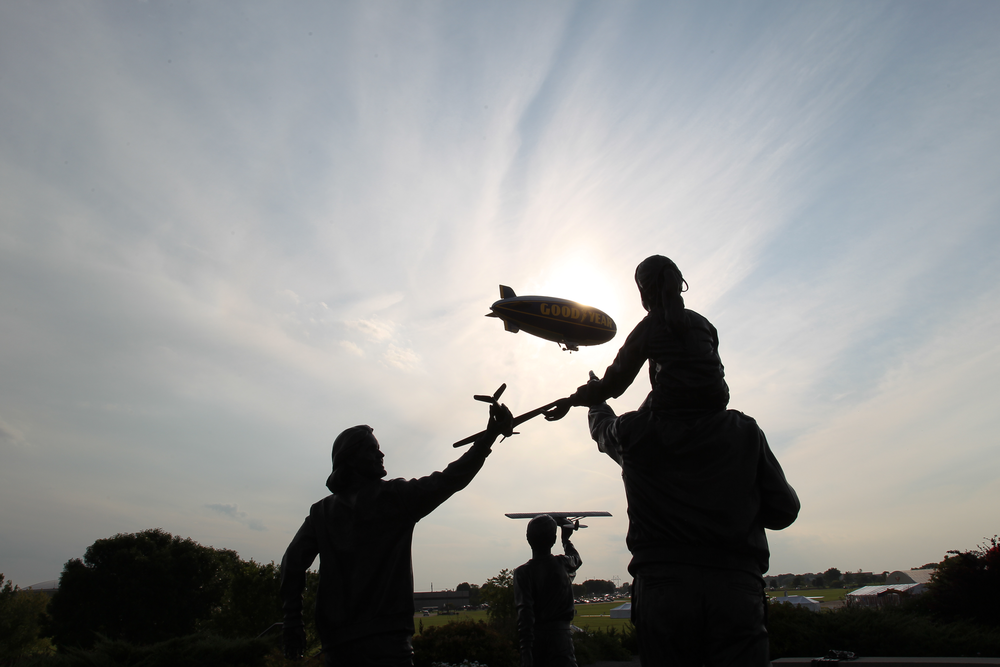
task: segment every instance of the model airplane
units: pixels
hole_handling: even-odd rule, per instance
[[[560,526],[571,527],[575,530],[588,527],[585,525],[580,525],[579,520],[586,517],[611,517],[611,513],[604,511],[587,511],[585,512],[542,512],[520,513],[506,513],[505,516],[514,519],[532,519],[541,515],[550,515]]]
[[[577,351],[579,346],[598,345],[611,340],[617,332],[616,324],[610,316],[598,309],[560,298],[540,296],[517,296],[512,288],[500,284],[501,299],[492,304],[488,317],[496,317],[503,320],[506,331],[516,333],[522,330],[528,333],[558,343],[564,350]]]

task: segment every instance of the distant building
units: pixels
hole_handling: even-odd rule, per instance
[[[469,605],[470,597],[470,592],[466,590],[462,591],[444,591],[422,592],[414,592],[414,607],[416,610],[429,609],[438,609],[443,610],[449,606],[454,609],[460,609]]]
[[[925,584],[912,582],[892,585],[868,586],[860,588],[847,594],[845,598],[847,607],[882,608],[898,605],[906,598],[923,593],[926,589]]]
[[[610,610],[610,618],[620,618],[631,619],[631,603],[625,603]]]
[[[816,599],[798,595],[786,595],[784,596],[771,598],[771,601],[779,603],[789,604],[805,608],[811,611],[819,612],[821,608],[820,604]]]
[[[925,570],[916,570],[896,571],[889,573],[886,577],[886,585],[917,584],[929,584],[932,574],[936,571],[933,569],[927,569]]]

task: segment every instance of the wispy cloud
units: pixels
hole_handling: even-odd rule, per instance
[[[204,506],[212,511],[232,519],[246,526],[252,530],[259,531],[265,531],[266,529],[260,519],[252,518],[245,512],[239,510],[238,505],[232,504],[208,504]]]
[[[1000,370],[993,313],[1000,312],[996,171],[1000,9],[881,3],[858,8],[807,2],[788,10],[757,2],[733,6],[724,18],[709,5],[481,2],[453,6],[342,4],[289,10],[254,2],[239,11],[149,4],[64,5],[42,12],[23,4],[0,5],[0,201],[0,447],[0,516],[21,556],[0,552],[17,584],[44,580],[99,536],[160,525],[216,545],[232,538],[245,558],[276,560],[308,507],[323,495],[332,437],[356,422],[375,426],[391,474],[413,478],[441,468],[458,454],[449,444],[482,428],[487,409],[471,397],[508,383],[504,401],[518,413],[563,396],[611,362],[622,339],[643,314],[631,276],[637,262],[655,252],[677,259],[691,286],[686,302],[718,325],[735,407],[758,418],[806,503],[799,523],[773,538],[776,570],[893,569],[928,562],[989,535],[1000,467],[989,446],[998,427],[991,378]],[[625,576],[625,503],[617,470],[594,451],[579,410],[560,423],[530,422],[496,450],[474,483],[430,517],[415,538],[415,578],[442,587],[485,578],[524,559],[523,531],[502,513],[593,501],[617,516],[590,534],[585,577]],[[611,313],[621,331],[613,343],[571,354],[484,317],[501,284],[591,302]],[[643,375],[614,405],[620,412],[637,406],[649,386]],[[243,497],[252,482],[257,518],[217,498]],[[68,496],[85,519],[66,522],[59,509]],[[919,517],[886,526],[886,510]]]

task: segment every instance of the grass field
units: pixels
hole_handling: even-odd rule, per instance
[[[628,619],[611,619],[609,615],[611,609],[631,600],[626,598],[610,603],[582,604],[576,606],[577,615],[572,622],[576,626],[594,631],[610,627],[622,628],[628,621]],[[487,611],[461,611],[456,614],[423,616],[421,612],[414,615],[414,624],[419,635],[421,625],[425,628],[443,625],[460,620],[487,620]]]

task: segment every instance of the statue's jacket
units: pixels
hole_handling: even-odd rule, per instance
[[[764,529],[779,530],[794,522],[801,506],[755,419],[735,410],[717,410],[682,416],[658,410],[640,410],[617,417],[605,402],[590,408],[589,419],[591,434],[601,450],[621,465],[628,504],[629,524],[626,543],[633,556],[629,569],[633,575],[650,566],[681,564],[740,570],[762,576],[768,569],[770,555]]]
[[[582,564],[582,559],[569,539],[562,542],[565,555],[547,554],[539,558],[534,558],[514,569],[513,578],[515,600],[518,616],[519,641],[521,649],[530,651],[536,638],[548,631],[565,633],[575,614],[575,608],[572,587],[576,572]]]
[[[402,632],[413,635],[413,585],[411,544],[414,525],[452,495],[467,486],[481,468],[490,449],[477,443],[443,471],[417,479],[372,480],[350,494],[331,494],[313,505],[308,516],[288,547],[282,561],[281,595],[287,620],[301,614],[305,572],[318,554],[320,558],[320,577],[316,613],[317,627],[323,646],[327,647],[375,634]]]

